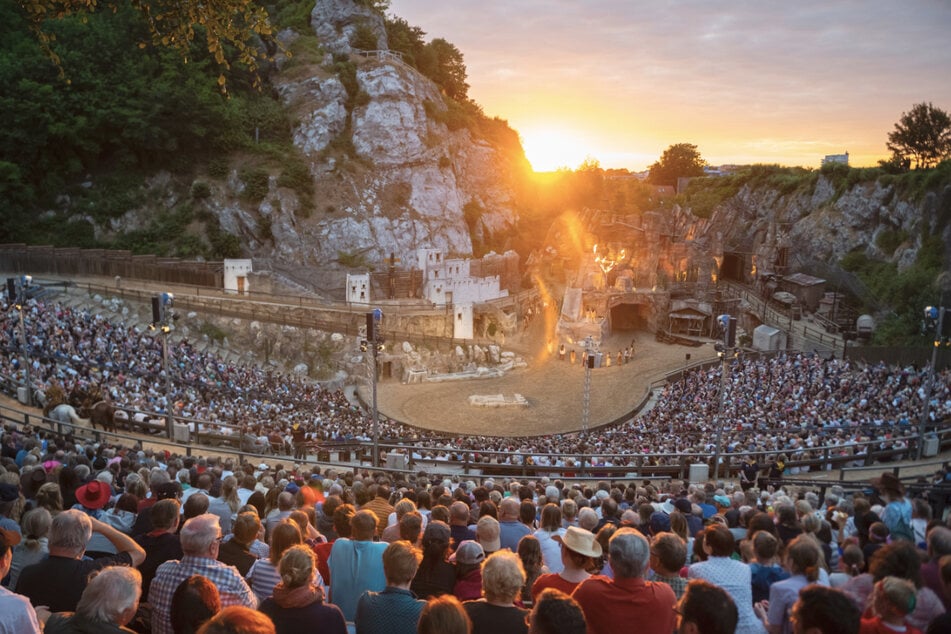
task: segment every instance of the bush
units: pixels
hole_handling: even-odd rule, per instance
[[[267,172],[260,168],[253,167],[251,168],[242,168],[239,172],[239,178],[246,185],[242,197],[250,203],[257,204],[264,200],[268,192],[269,184],[269,176]]]
[[[229,159],[227,157],[219,156],[209,160],[207,167],[207,174],[213,178],[223,179],[228,177],[230,169]]]
[[[908,239],[908,234],[903,230],[884,230],[879,233],[876,239],[876,245],[884,254],[889,255],[893,254],[898,247]]]
[[[209,198],[211,195],[211,190],[209,185],[205,182],[200,180],[197,180],[192,183],[191,190],[191,197],[195,200],[203,200]]]

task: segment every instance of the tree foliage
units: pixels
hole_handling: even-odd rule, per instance
[[[17,0],[17,6],[45,52],[64,75],[60,56],[52,45],[56,40],[56,34],[50,27],[51,23],[72,16],[79,16],[84,19],[93,14],[105,12],[115,13],[130,6],[140,13],[148,27],[147,33],[135,44],[144,49],[150,40],[153,45],[174,50],[186,61],[193,57],[193,46],[198,38],[203,38],[205,48],[220,69],[218,84],[223,91],[228,83],[224,71],[230,69],[229,48],[236,52],[236,61],[247,67],[257,80],[258,61],[267,56],[258,38],[269,39],[273,31],[266,10],[254,0],[217,0],[213,3],[202,0],[135,0],[127,3],[120,0]]]
[[[675,186],[679,177],[703,176],[706,162],[701,156],[696,145],[687,143],[678,143],[667,148],[658,161],[650,166],[648,180],[655,185],[664,185]]]
[[[951,115],[930,103],[922,102],[913,106],[909,112],[903,113],[894,130],[888,134],[887,148],[894,153],[890,163],[901,165],[912,159],[917,169],[935,167],[942,160],[951,156]]]
[[[462,54],[455,45],[441,38],[436,38],[427,44],[418,60],[418,69],[441,87],[449,98],[459,101],[464,101],[468,98],[467,93],[469,86],[466,81],[467,73]]]

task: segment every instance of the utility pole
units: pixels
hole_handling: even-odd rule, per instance
[[[32,277],[28,275],[22,275],[19,279],[7,278],[9,300],[18,309],[19,318],[20,343],[24,375],[25,405],[33,406],[33,395],[31,373],[31,363],[28,346],[28,340],[25,327],[25,319],[24,314],[26,309],[27,289],[31,285]]]
[[[737,322],[736,318],[726,314],[717,316],[717,322],[723,340],[714,344],[721,361],[721,373],[719,391],[719,400],[715,440],[713,474],[713,481],[718,480],[721,451],[723,424],[726,408],[728,362],[731,350],[735,347]]]
[[[168,336],[172,328],[171,321],[177,317],[171,309],[174,299],[173,293],[162,293],[152,296],[151,300],[152,310],[152,321],[149,326],[151,331],[160,330],[162,338],[162,358],[165,388],[166,408],[166,435],[169,440],[174,440],[174,425],[171,380],[169,366]]]
[[[372,464],[374,468],[379,467],[379,423],[377,394],[378,372],[378,355],[384,348],[384,341],[382,335],[382,324],[383,312],[378,308],[366,314],[366,339],[361,341],[360,349],[364,352],[371,351],[372,366],[370,370],[370,376],[372,396],[372,415],[373,447]]]

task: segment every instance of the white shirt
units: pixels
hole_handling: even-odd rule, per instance
[[[19,594],[14,593],[3,587],[0,587],[0,628],[0,634],[42,634],[34,609],[27,598]]]

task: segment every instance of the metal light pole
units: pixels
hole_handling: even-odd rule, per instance
[[[370,312],[366,313],[366,339],[361,344],[361,351],[371,350],[372,367],[370,371],[372,410],[373,449],[372,464],[374,468],[379,467],[379,435],[380,437],[377,395],[378,371],[378,356],[384,345],[381,329],[383,313],[381,309],[377,308]]]
[[[168,336],[171,330],[171,321],[175,316],[171,309],[175,297],[170,293],[163,293],[151,297],[153,322],[149,325],[150,330],[160,329],[162,334],[162,356],[163,370],[165,377],[166,418],[166,435],[169,440],[174,440],[174,425],[171,381],[169,367]]]
[[[938,349],[941,345],[943,326],[946,311],[944,307],[937,308],[929,306],[925,310],[926,319],[933,320],[936,316],[937,320],[932,352],[931,363],[929,370],[924,402],[920,419],[917,448],[917,460],[922,458],[926,429],[930,412],[930,402],[933,392]]]
[[[31,362],[29,354],[27,337],[25,327],[25,322],[24,313],[26,309],[26,286],[31,280],[30,276],[23,276],[21,279],[18,304],[19,308],[19,322],[23,359],[25,387],[26,392],[27,406],[33,406],[33,397],[31,373]]]
[[[737,324],[736,318],[726,314],[717,316],[717,322],[722,334],[722,341],[717,343],[715,347],[721,359],[721,373],[719,391],[719,399],[715,440],[713,474],[713,481],[719,480],[719,472],[723,422],[726,406],[726,387],[728,364],[728,358],[735,345]]]
[[[582,408],[582,430],[585,437],[587,436],[590,418],[590,402],[591,372],[594,366],[594,352],[591,337],[587,337],[584,342],[585,344],[585,367]]]

